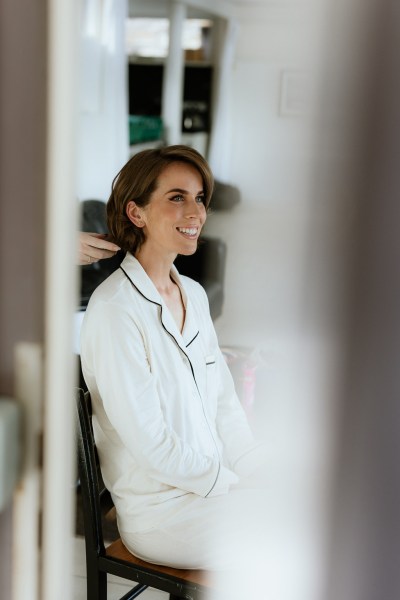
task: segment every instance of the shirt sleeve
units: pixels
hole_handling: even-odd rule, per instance
[[[256,441],[242,406],[237,395],[231,373],[219,346],[213,323],[209,313],[208,300],[206,294],[203,289],[206,309],[207,328],[209,332],[211,348],[215,357],[218,376],[218,392],[216,426],[220,437],[223,443],[225,456],[231,469],[241,477],[249,477],[265,465],[266,455],[265,444]]]
[[[201,453],[180,437],[165,421],[162,410],[156,384],[156,374],[152,373],[145,346],[145,341],[132,316],[120,307],[100,301],[90,310],[82,339],[82,363],[90,387],[89,381],[94,381],[108,419],[126,448],[137,463],[148,472],[149,476],[165,484],[205,497],[226,493],[230,485],[237,482],[237,475],[231,470],[221,465],[218,458]]]

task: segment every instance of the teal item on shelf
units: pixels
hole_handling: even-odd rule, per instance
[[[129,134],[130,144],[141,143],[141,142],[158,140],[162,138],[163,130],[162,117],[153,116],[129,115]]]

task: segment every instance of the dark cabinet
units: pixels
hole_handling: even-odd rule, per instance
[[[182,108],[182,132],[209,132],[211,125],[211,98],[213,69],[210,65],[186,64],[184,72],[183,101]],[[162,111],[162,93],[164,65],[151,63],[146,64],[133,62],[129,64],[129,115],[161,116]]]

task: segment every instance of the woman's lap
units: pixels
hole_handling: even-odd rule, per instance
[[[209,498],[202,498],[192,494],[188,495],[186,503],[178,508],[176,514],[168,519],[156,528],[137,533],[120,532],[122,539],[131,552],[144,560],[178,568],[222,570],[233,569],[240,564],[240,556],[262,536],[262,526],[263,492],[252,489],[233,489],[228,494]]]

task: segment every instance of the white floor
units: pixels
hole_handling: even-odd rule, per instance
[[[84,539],[81,536],[74,539],[74,593],[73,600],[87,600],[86,587],[85,549]],[[116,600],[125,594],[133,587],[134,583],[126,580],[109,575],[108,584],[108,600]],[[168,600],[169,594],[149,588],[138,597],[142,600]]]

